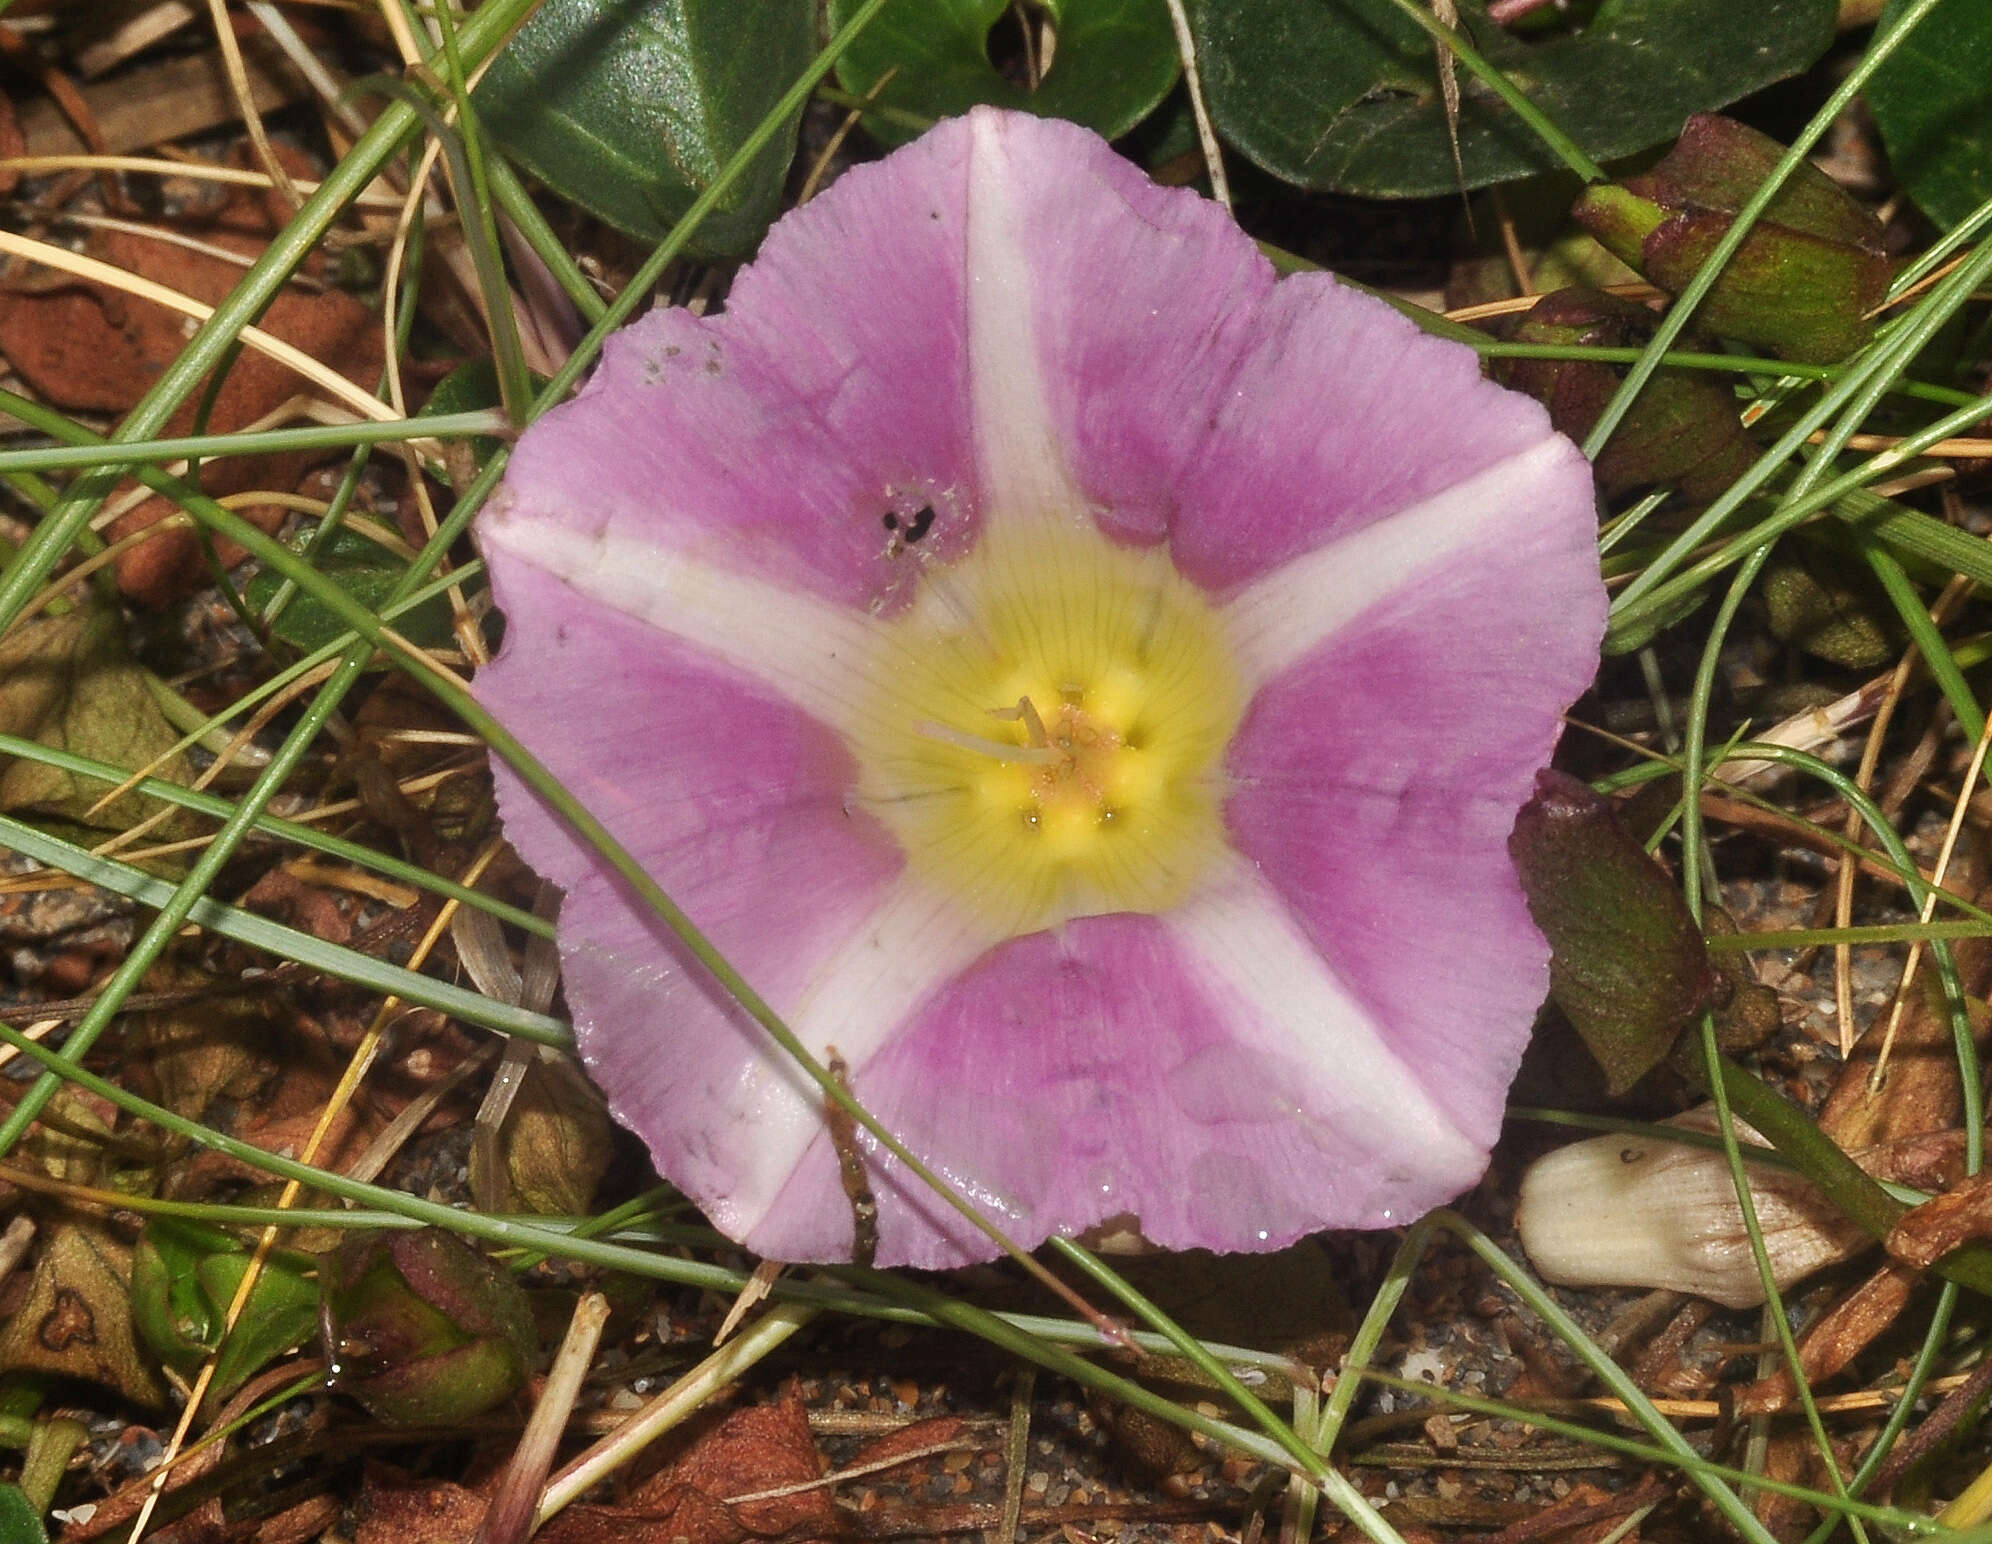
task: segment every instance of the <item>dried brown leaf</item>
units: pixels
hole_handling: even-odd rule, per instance
[[[165,1390],[152,1366],[136,1346],[129,1306],[130,1250],[106,1229],[94,1224],[57,1222],[45,1236],[25,1298],[0,1330],[0,1371],[34,1373],[101,1384],[136,1404],[155,1407],[165,1403]]]
[[[1894,1265],[1885,1266],[1809,1326],[1799,1340],[1799,1358],[1810,1386],[1835,1375],[1896,1321],[1921,1279],[1915,1271]],[[1796,1389],[1788,1368],[1740,1388],[1733,1397],[1737,1415],[1773,1413],[1789,1408],[1796,1400]]]
[[[622,1505],[573,1507],[554,1518],[537,1537],[544,1544],[741,1544],[748,1539],[784,1539],[797,1544],[838,1538],[846,1531],[839,1511],[824,1487],[811,1485],[824,1473],[801,1401],[792,1394],[780,1402],[732,1412],[702,1436],[673,1463],[636,1488]],[[733,1500],[798,1485],[811,1487],[759,1500]]]
[[[0,731],[132,770],[159,762],[154,775],[185,783],[191,776],[184,754],[169,755],[178,739],[125,646],[122,621],[111,608],[92,604],[56,616],[35,617],[0,641]],[[6,762],[0,773],[0,810],[83,824],[97,829],[122,830],[158,810],[158,801],[136,793],[124,795],[100,810],[94,808],[108,788],[103,784],[22,756]],[[190,833],[194,821],[177,810],[153,829],[163,840]]]
[[[961,1437],[966,1429],[966,1422],[957,1416],[941,1416],[919,1420],[863,1444],[852,1457],[850,1468],[862,1468],[883,1464],[910,1454],[924,1453]]]
[[[26,155],[26,141],[11,99],[0,93],[0,160],[10,160]],[[11,195],[18,185],[21,173],[16,169],[8,168],[0,171],[0,197]]]
[[[1880,1027],[1864,1036],[1844,1068],[1819,1117],[1820,1128],[1850,1153],[1957,1127],[1962,1107],[1950,1017],[1937,990],[1934,971],[1927,969],[1913,986],[1888,1058],[1884,1084],[1877,1094],[1868,1091],[1880,1052]],[[1952,947],[1966,993],[1981,998],[1992,983],[1992,940],[1960,940]],[[1988,898],[1983,857],[1961,846],[1945,888],[1983,905]],[[1982,1021],[1973,1026],[1982,1047],[1986,1026]]]
[[[1992,1236],[1992,1173],[1963,1177],[1953,1189],[1913,1208],[1897,1221],[1884,1242],[1890,1256],[1910,1267],[1924,1268],[1966,1243]]]
[[[388,1465],[369,1463],[365,1470],[353,1544],[460,1544],[474,1537],[488,1504],[487,1494],[445,1481],[414,1479]]]
[[[130,1066],[157,1101],[191,1120],[203,1120],[216,1099],[249,1099],[273,1076],[276,1067],[266,1054],[274,1004],[265,993],[232,997],[207,994],[216,980],[204,972],[167,965],[148,974],[147,991],[200,993],[180,1007],[130,1016],[129,1029],[138,1052]]]
[[[602,1098],[575,1063],[564,1057],[534,1056],[527,1064],[522,1082],[500,1134],[505,1187],[519,1209],[543,1215],[585,1215],[609,1163],[612,1129]],[[471,1158],[473,1190],[480,1193],[482,1154],[474,1147]]]

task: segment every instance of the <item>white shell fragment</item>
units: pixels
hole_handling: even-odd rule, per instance
[[[1537,1160],[1522,1179],[1517,1224],[1523,1247],[1542,1278],[1561,1285],[1662,1288],[1695,1294],[1734,1308],[1760,1305],[1765,1296],[1725,1156],[1720,1150],[1653,1137],[1608,1135],[1572,1144]],[[1747,1167],[1755,1209],[1779,1289],[1870,1246],[1868,1234],[1844,1218],[1814,1185],[1787,1169],[1752,1162]],[[1718,1129],[1714,1108],[1708,1105],[1663,1123],[1714,1135]],[[1736,1121],[1739,1141],[1764,1146],[1757,1132]]]

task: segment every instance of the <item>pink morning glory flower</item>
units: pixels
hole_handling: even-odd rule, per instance
[[[661,309],[613,338],[589,386],[523,437],[481,537],[508,636],[477,693],[626,845],[817,1055],[841,1054],[855,1094],[915,1152],[1022,1244],[1124,1218],[1165,1247],[1274,1248],[1315,1229],[1405,1222],[1478,1178],[1545,980],[1547,958],[1506,855],[1510,827],[1594,663],[1604,617],[1589,469],[1534,402],[1483,381],[1475,357],[1324,275],[1276,276],[1217,205],[1153,185],[1084,129],[982,109],[843,179],[778,224],[715,318]],[[667,929],[515,779],[501,773],[501,813],[521,854],[567,892],[561,927],[568,998],[587,1066],[662,1170],[729,1235],[777,1259],[849,1259],[855,1230],[818,1090],[681,950]],[[990,1243],[891,1158],[871,1151],[880,1263],[946,1266],[988,1256]]]

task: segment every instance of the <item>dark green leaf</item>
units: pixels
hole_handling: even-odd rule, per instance
[[[1941,226],[1952,227],[1992,195],[1992,6],[1965,0],[1951,0],[1905,41],[1869,82],[1867,95],[1894,173],[1920,208]],[[1908,0],[1888,0],[1881,25],[1890,26],[1908,6]]]
[[[497,60],[474,95],[486,128],[510,154],[558,193],[640,240],[659,241],[721,169],[811,60],[815,6],[805,0],[547,0]],[[691,249],[701,256],[731,255],[750,250],[776,214],[795,137],[791,121],[729,192],[695,237]]]
[[[1782,545],[1765,570],[1761,588],[1772,635],[1833,664],[1852,669],[1874,670],[1899,651],[1888,622],[1889,608],[1863,563],[1846,555],[1799,541]]]
[[[1430,38],[1384,0],[1192,0],[1191,13],[1212,112],[1221,133],[1264,169],[1303,186],[1385,197],[1445,195],[1457,187]],[[1712,109],[1812,64],[1834,36],[1835,0],[1603,0],[1588,25],[1516,36],[1487,21],[1485,0],[1461,0],[1462,27],[1475,46],[1596,159],[1625,156],[1674,137],[1690,113]],[[1561,162],[1489,91],[1461,69],[1460,152],[1469,188],[1561,168]]]
[[[868,94],[889,71],[895,71],[874,100],[928,119],[960,114],[977,105],[989,104],[1078,121],[1112,139],[1128,131],[1160,103],[1180,73],[1179,55],[1165,0],[1041,0],[1056,33],[1051,65],[1034,92],[1006,77],[990,62],[990,30],[1011,10],[1009,0],[894,0],[850,47],[839,64],[840,79],[854,93]],[[875,137],[894,145],[914,137],[909,126],[876,116],[866,122]],[[840,27],[858,7],[859,0],[831,0],[831,25]]]
[[[341,529],[321,548],[314,561],[319,572],[372,611],[386,606],[406,564],[371,540]],[[274,634],[302,650],[313,650],[348,633],[347,624],[311,596],[301,593],[294,596],[276,621]],[[426,648],[444,645],[450,637],[450,610],[446,598],[438,596],[398,617],[393,625],[401,635]],[[282,583],[281,575],[266,570],[256,575],[243,590],[251,610],[260,612],[268,606]]]
[[[501,406],[501,400],[495,360],[485,357],[472,360],[453,370],[436,385],[416,417],[441,416]],[[476,465],[480,468],[500,447],[501,442],[493,436],[475,435],[467,440]],[[545,386],[546,378],[531,372],[529,379],[535,392]]]
[[[1675,485],[1690,499],[1712,499],[1752,465],[1754,444],[1739,423],[1734,395],[1727,383],[1710,373],[1663,369],[1654,375],[1593,465],[1599,487],[1610,497],[1634,488]],[[1507,329],[1511,341],[1525,344],[1602,347],[1640,346],[1649,338],[1656,317],[1647,307],[1600,290],[1569,288],[1545,294]],[[1494,378],[1543,401],[1557,430],[1581,442],[1615,393],[1625,372],[1619,367],[1585,359],[1497,360]]]
[[[1574,1026],[1604,1071],[1612,1093],[1624,1092],[1663,1059],[1684,1027],[1713,1002],[1719,987],[1700,932],[1671,880],[1617,820],[1610,803],[1579,781],[1552,770],[1539,773],[1536,794],[1518,818],[1509,844],[1532,916],[1551,946],[1550,998]]]
[[[47,1535],[40,1517],[32,1503],[17,1484],[0,1484],[0,1539],[9,1544],[46,1544]]]

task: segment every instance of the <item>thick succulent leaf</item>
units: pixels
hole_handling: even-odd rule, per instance
[[[810,61],[814,10],[809,0],[597,0],[546,0],[494,64],[474,95],[485,126],[508,152],[558,193],[640,240],[657,241],[680,218]],[[729,255],[749,250],[775,215],[794,142],[794,122],[787,124],[701,227],[692,249],[702,255]]]
[[[321,1321],[328,1361],[336,1364],[335,1387],[359,1400],[378,1421],[401,1425],[448,1425],[471,1418],[510,1398],[526,1381],[536,1346],[530,1306],[522,1288],[506,1273],[451,1234],[428,1227],[414,1232],[361,1232],[348,1235],[320,1271]]]
[[[839,77],[852,92],[869,95],[879,86],[875,102],[930,120],[960,114],[977,105],[988,104],[1073,120],[1112,138],[1130,130],[1160,103],[1180,74],[1178,50],[1164,0],[1045,0],[1055,36],[1051,65],[1034,91],[1010,79],[990,61],[990,33],[1011,9],[1009,0],[894,0],[851,46],[839,63]],[[912,125],[873,115],[866,123],[872,135],[892,145],[907,142],[919,131]],[[831,25],[840,27],[858,7],[859,0],[831,0]]]
[[[1617,819],[1610,804],[1577,779],[1547,770],[1538,775],[1536,797],[1520,812],[1510,846],[1532,915],[1551,946],[1550,994],[1605,1071],[1611,1092],[1622,1093],[1663,1059],[1680,1033],[1718,995],[1719,985],[1702,937],[1674,884]]]
[[[1380,197],[1443,196],[1457,186],[1431,40],[1387,0],[1192,0],[1191,14],[1213,117],[1224,136],[1263,168],[1302,186]],[[1692,112],[1710,110],[1809,66],[1834,35],[1835,0],[1604,0],[1586,26],[1516,35],[1488,21],[1485,0],[1460,0],[1461,25],[1472,42],[1595,159],[1627,155],[1672,138]],[[1560,161],[1488,90],[1462,69],[1459,149],[1468,187],[1476,187],[1560,168]]]
[[[1942,8],[1888,59],[1868,85],[1867,99],[1881,133],[1893,171],[1920,208],[1940,225],[1951,228],[1992,195],[1992,6],[1953,3]],[[1907,0],[1890,0],[1883,13],[1883,25],[1892,24],[1907,7]]]

